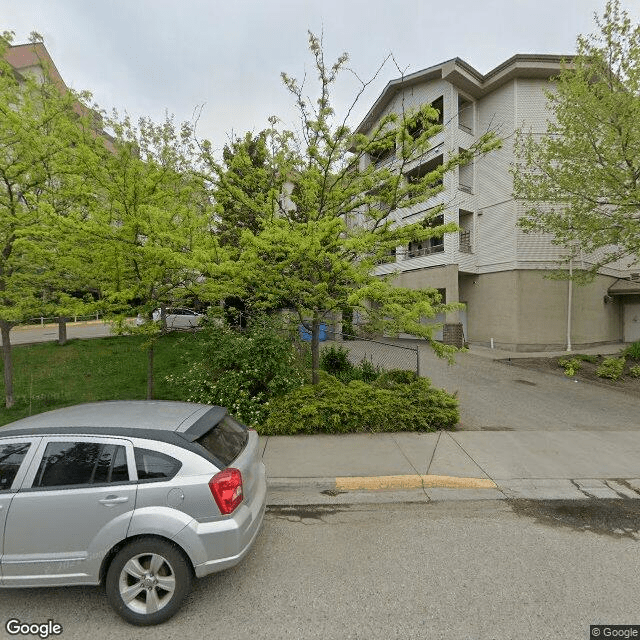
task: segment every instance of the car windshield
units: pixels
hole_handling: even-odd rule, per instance
[[[202,446],[226,466],[227,466],[237,458],[246,445],[248,438],[248,432],[246,427],[227,414],[222,420],[215,425],[212,429],[195,441]]]

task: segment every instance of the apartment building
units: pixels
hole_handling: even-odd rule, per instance
[[[36,42],[9,46],[5,53],[5,59],[13,68],[19,78],[28,75],[34,75],[38,80],[43,81],[46,75],[60,86],[67,88],[44,44],[40,42]]]
[[[564,349],[569,341],[573,348],[640,339],[640,266],[632,267],[624,260],[600,270],[592,284],[570,287],[567,280],[549,279],[551,272],[562,266],[567,249],[553,244],[547,234],[526,234],[516,224],[525,207],[513,198],[510,169],[515,161],[514,148],[515,134],[518,129],[540,135],[546,131],[549,114],[546,97],[567,56],[517,54],[484,75],[458,57],[388,83],[356,131],[366,134],[387,113],[431,103],[441,112],[443,130],[433,138],[431,150],[407,168],[406,177],[423,175],[444,161],[448,155],[471,147],[478,136],[492,129],[503,141],[502,147],[445,176],[443,192],[420,205],[394,212],[396,224],[414,223],[436,204],[445,204],[443,220],[459,224],[460,232],[398,248],[388,263],[378,266],[378,275],[394,273],[397,285],[413,288],[437,288],[445,294],[446,302],[464,302],[464,309],[437,319],[445,324],[440,338],[447,342],[476,344],[517,351]],[[397,158],[391,153],[384,156],[363,158],[362,162],[393,166]],[[580,256],[578,267],[589,267],[590,256]]]

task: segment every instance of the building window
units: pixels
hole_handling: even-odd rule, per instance
[[[389,164],[395,159],[396,153],[396,146],[395,135],[388,134],[373,143],[368,151],[371,162],[377,166],[377,167]]]
[[[472,194],[473,192],[473,184],[474,176],[473,159],[466,164],[458,166],[459,182],[459,190]],[[467,150],[460,148],[458,153],[461,155],[468,154]]]
[[[416,139],[425,131],[425,123],[421,116],[417,116],[415,122],[407,126],[407,132],[412,139]],[[441,97],[432,102],[431,106],[438,111],[438,116],[434,120],[429,119],[427,124],[431,125],[435,124],[439,125],[443,125],[443,97]]]
[[[407,254],[408,259],[439,253],[444,251],[444,236],[439,236],[423,240],[410,242],[408,247]],[[444,224],[444,217],[442,215],[436,217],[427,224],[433,228]]]
[[[440,155],[420,165],[405,174],[405,175],[409,183],[416,183],[423,179],[424,177],[433,172],[443,165],[443,155]],[[439,186],[443,184],[443,176],[442,174],[434,176],[432,184],[433,187]]]
[[[473,103],[469,100],[458,94],[458,127],[462,130],[470,134],[473,134],[473,124],[474,114]]]
[[[441,96],[435,100],[431,104],[431,106],[438,111],[439,115],[436,123],[443,126],[444,118],[443,96]]]

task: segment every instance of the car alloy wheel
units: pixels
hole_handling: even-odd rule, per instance
[[[145,615],[155,613],[168,605],[175,591],[175,577],[172,567],[165,558],[157,554],[141,554],[130,559],[125,565],[120,573],[119,584],[120,596],[129,608],[136,613]]]
[[[190,588],[191,580],[191,568],[181,552],[171,544],[163,540],[149,538],[135,541],[122,549],[115,557],[109,568],[106,584],[107,595],[112,606],[125,620],[138,625],[151,625],[163,622],[175,614]]]

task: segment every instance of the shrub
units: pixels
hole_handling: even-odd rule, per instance
[[[604,359],[601,365],[596,370],[596,376],[613,380],[617,380],[621,378],[624,370],[625,362],[625,357],[609,357]]]
[[[634,378],[640,378],[640,365],[634,365],[636,366],[631,366],[629,369],[629,374]]]
[[[427,378],[416,379],[406,384],[399,383],[392,389],[366,383],[358,380],[345,384],[331,376],[323,374],[318,385],[305,385],[273,401],[268,419],[258,430],[264,435],[311,433],[387,432],[402,431],[433,431],[439,428],[453,428],[459,420],[458,401],[456,397],[440,389],[433,388]]]
[[[353,371],[354,375],[354,379],[358,379],[370,383],[378,379],[382,371],[380,367],[374,366],[372,362],[364,358],[359,364],[355,365]]]
[[[260,318],[251,322],[245,331],[241,333],[226,326],[215,328],[203,329],[202,358],[194,363],[186,374],[179,377],[168,376],[167,380],[185,389],[185,395],[189,401],[215,404],[227,407],[231,413],[248,425],[254,427],[264,422],[268,414],[270,401],[304,384],[304,376],[297,359],[297,354],[290,340],[280,332],[276,321]]]
[[[576,372],[580,370],[582,365],[581,359],[575,357],[573,358],[560,358],[558,361],[559,366],[564,367],[564,373],[568,376],[572,376],[576,374]]]
[[[322,369],[342,382],[347,383],[357,379],[366,382],[371,382],[377,379],[381,373],[381,369],[365,358],[359,363],[355,365],[348,360],[349,351],[346,347],[331,345],[322,350],[320,356],[321,361],[320,365]]]
[[[636,341],[627,347],[622,351],[622,355],[628,358],[636,361],[640,361],[640,341]]]
[[[578,359],[578,360],[595,364],[599,361],[599,356],[595,355],[587,354],[575,354],[573,358]]]
[[[383,372],[376,381],[375,386],[382,388],[394,388],[401,384],[409,384],[419,379],[416,373],[412,371],[398,369],[394,369]]]
[[[349,373],[353,368],[353,364],[348,360],[349,352],[347,348],[331,345],[322,349],[320,356],[320,363],[323,370],[334,376],[344,373]]]

